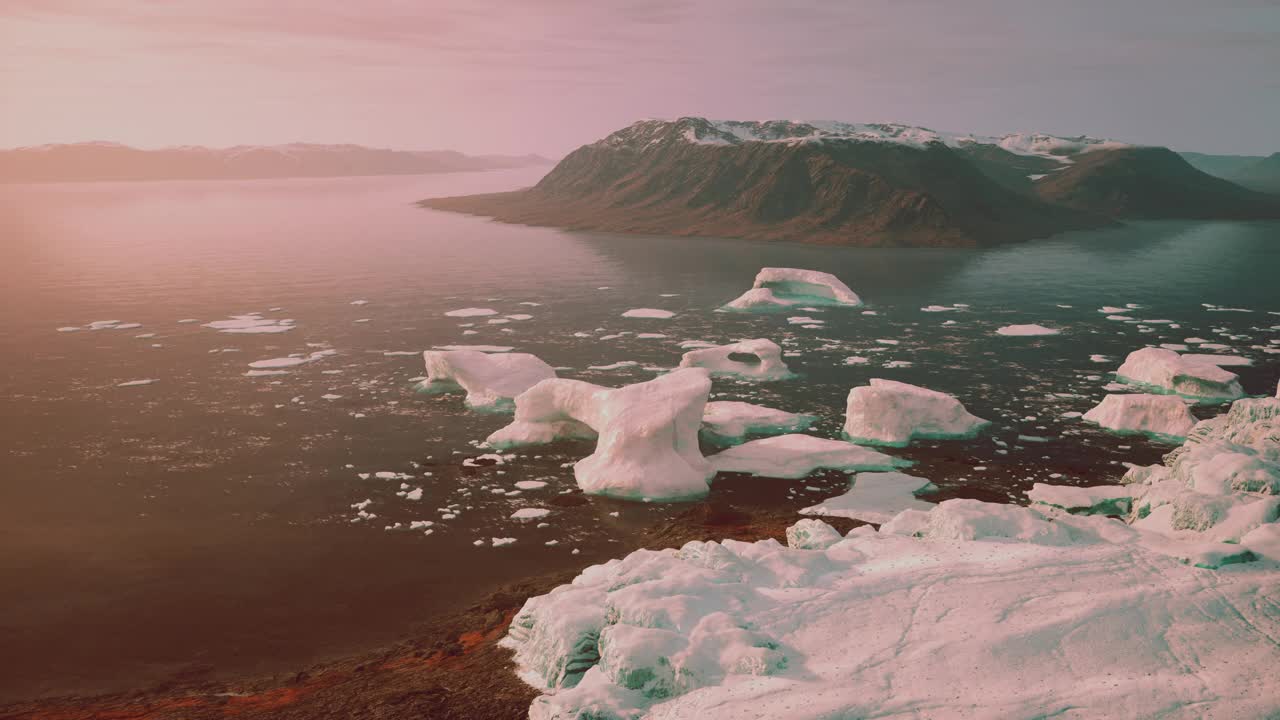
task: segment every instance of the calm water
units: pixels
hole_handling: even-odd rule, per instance
[[[1206,338],[1254,361],[1238,371],[1251,394],[1273,393],[1280,363],[1280,224],[1148,224],[989,251],[849,250],[731,241],[611,236],[502,225],[413,207],[416,198],[521,187],[537,180],[538,170],[451,176],[265,181],[61,185],[0,188],[0,234],[4,239],[0,317],[3,447],[0,498],[0,702],[43,694],[135,688],[176,675],[219,677],[296,669],[307,663],[392,642],[418,623],[506,580],[610,558],[627,536],[680,508],[596,499],[574,507],[550,504],[575,486],[567,464],[590,451],[580,442],[535,449],[496,467],[465,464],[504,416],[466,412],[459,397],[415,393],[422,349],[445,344],[499,344],[540,355],[567,375],[613,386],[648,379],[679,361],[678,341],[768,337],[784,344],[800,380],[763,385],[718,381],[715,395],[820,414],[815,434],[837,436],[847,390],[875,376],[899,379],[958,394],[973,412],[996,421],[993,432],[973,441],[923,444],[900,451],[949,498],[1017,499],[1034,481],[1096,483],[1122,472],[1121,461],[1154,462],[1168,447],[1090,430],[1062,414],[1091,408],[1124,353],[1143,345]],[[749,286],[756,269],[769,265],[809,267],[835,272],[863,296],[876,314],[828,309],[819,330],[790,325],[786,317],[712,313]],[[740,503],[803,507],[844,489],[841,476],[823,475],[802,482],[721,477],[712,496]],[[202,324],[249,312],[295,320],[295,329],[277,334],[227,334]],[[331,349],[337,353],[278,375],[246,377],[252,361]],[[501,324],[443,316],[466,306],[534,316]],[[1039,322],[1065,331],[1042,339],[997,337],[997,326]],[[553,507],[549,528],[507,520],[520,507]],[[672,320],[629,320],[619,314],[635,306],[673,309]],[[1131,304],[1133,320],[1170,320],[1173,324],[1110,321],[1097,308]],[[141,324],[133,328],[57,332],[103,320]],[[368,499],[376,519],[354,522],[354,504]],[[544,479],[546,488],[513,494],[515,481]],[[385,526],[433,520],[432,534]],[[406,474],[405,480],[360,479],[378,470]],[[625,360],[640,365],[606,372],[586,368]],[[621,332],[666,334],[666,338],[606,337]],[[951,312],[923,312],[924,306],[967,304]],[[516,538],[514,545],[492,548],[494,537]],[[422,487],[419,502],[396,494]]]

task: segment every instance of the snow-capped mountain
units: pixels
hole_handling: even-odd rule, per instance
[[[1196,170],[1170,150],[1084,136],[1062,137],[1038,133],[985,136],[941,132],[911,125],[784,121],[713,121],[695,116],[671,120],[642,120],[570,153],[532,189],[510,193],[423,201],[425,206],[489,216],[505,221],[603,231],[801,241],[842,245],[984,246],[1048,236],[1068,230],[1103,226],[1125,217],[1255,218],[1280,216],[1280,203]]]
[[[350,145],[330,145],[297,143],[272,146],[238,146],[220,149],[197,146],[177,146],[154,150],[144,150],[109,142],[86,142],[61,145],[44,145],[0,151],[0,182],[37,182],[182,179],[230,179],[438,173],[519,167],[549,162],[537,156],[470,156],[450,151],[401,151]]]

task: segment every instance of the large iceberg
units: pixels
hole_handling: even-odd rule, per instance
[[[918,520],[911,532],[856,532],[841,540],[828,525],[804,520],[788,532],[788,547],[776,542],[690,542],[678,550],[642,551],[585,570],[571,583],[528,601],[514,619],[504,643],[513,649],[521,677],[543,693],[529,708],[533,720],[584,718],[786,718],[796,720],[866,717],[1262,717],[1276,709],[1279,618],[1262,598],[1275,589],[1277,565],[1254,563],[1227,574],[1201,570],[1135,540],[1142,533],[1111,519],[1052,514],[970,500],[950,500],[929,511],[903,513]],[[1258,547],[1274,553],[1275,537],[1261,532],[1247,536]]]
[[[1237,375],[1210,362],[1197,359],[1189,359],[1172,350],[1148,347],[1131,352],[1116,373],[1116,379],[1123,382],[1146,386],[1187,397],[1210,402],[1220,402],[1233,400],[1244,395]]]
[[[801,305],[833,305],[860,306],[863,302],[847,285],[831,274],[819,271],[789,268],[762,268],[757,275],[751,290],[727,304],[724,308],[736,310],[774,309]]]
[[[575,380],[545,379],[516,397],[514,422],[490,435],[486,442],[497,449],[550,442],[562,438],[597,439],[596,451],[573,466],[578,485],[584,492],[633,499],[682,499],[705,495],[713,472],[710,464],[699,451],[698,434],[711,384],[709,371],[699,368],[678,370],[650,381],[613,389]]]
[[[494,354],[471,350],[430,350],[423,353],[427,377],[419,386],[426,392],[466,391],[466,403],[475,408],[496,408],[509,405],[514,398],[542,380],[556,377],[555,369],[536,356],[524,353]]]
[[[905,510],[929,511],[935,504],[915,498],[916,494],[933,491],[937,488],[927,479],[896,472],[863,472],[855,475],[848,492],[799,511],[803,515],[811,515],[843,517],[870,523],[883,524]]]
[[[845,435],[854,442],[895,446],[907,445],[913,438],[960,438],[973,436],[990,422],[970,414],[956,398],[948,394],[901,382],[883,379],[871,379],[869,385],[853,388],[848,395],[846,421],[844,427]]]
[[[891,470],[895,468],[909,466],[911,462],[841,440],[833,440],[800,434],[790,434],[750,441],[708,457],[715,472],[733,472],[788,479],[799,479],[821,468],[849,471]]]
[[[779,380],[794,376],[782,359],[782,349],[775,343],[766,339],[751,339],[726,345],[692,350],[683,354],[679,368],[706,368],[714,374],[757,380]]]
[[[790,433],[806,429],[817,420],[817,416],[793,413],[741,401],[713,401],[706,404],[703,417],[703,432],[722,441],[739,442],[748,435]]]
[[[1099,404],[1084,414],[1082,419],[1108,429],[1120,432],[1148,433],[1169,438],[1183,439],[1195,424],[1197,420],[1180,397],[1171,395],[1137,394],[1108,394]]]

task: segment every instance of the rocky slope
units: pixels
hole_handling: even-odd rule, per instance
[[[1041,197],[1052,203],[1118,218],[1147,219],[1257,219],[1280,218],[1280,200],[1239,186],[1196,169],[1175,152],[1161,147],[1125,147],[1098,150],[1077,155],[1072,164],[1037,181],[1034,187]]]
[[[289,177],[318,177],[455,172],[520,167],[549,162],[537,156],[470,156],[450,151],[400,151],[349,145],[296,144],[273,146],[241,146],[219,149],[192,146],[144,150],[113,143],[93,142],[61,145],[48,145],[0,151],[0,182],[54,182],[181,179],[235,179]]]
[[[533,188],[517,192],[423,201],[428,207],[487,215],[503,221],[605,231],[786,240],[865,246],[985,246],[1046,236],[1065,230],[1102,226],[1109,221],[1093,214],[1055,206],[988,176],[958,148],[976,141],[901,125],[817,125],[791,122],[715,123],[699,118],[684,118],[676,122],[642,121],[571,153]],[[1016,136],[1014,148],[1039,161],[1058,147],[1046,147],[1034,136]]]

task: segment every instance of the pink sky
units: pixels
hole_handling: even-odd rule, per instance
[[[0,147],[100,139],[139,145],[346,142],[385,147],[558,155],[642,117],[786,118],[908,122],[945,130],[993,133],[1021,130],[1097,135],[1210,152],[1265,153],[1280,149],[1280,8],[1267,0],[1082,0],[1072,3],[1023,0],[797,0],[793,2],[648,0],[366,0],[4,0],[0,5]]]

